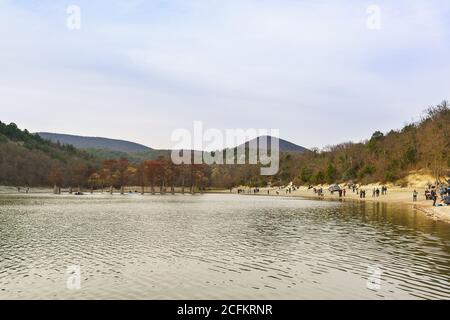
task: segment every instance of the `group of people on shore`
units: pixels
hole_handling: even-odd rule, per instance
[[[373,188],[372,193],[372,197],[379,197],[381,193],[381,195],[387,195],[387,188],[386,186],[382,186],[381,189],[377,187],[378,188]]]
[[[318,195],[319,196],[324,196],[323,189],[324,188],[313,188],[314,193]]]
[[[18,193],[21,193],[22,188],[20,186],[18,187],[17,188]],[[26,193],[29,193],[30,188],[28,187],[26,187],[25,190]]]
[[[389,189],[385,186],[381,186],[381,188],[379,187],[374,187],[372,190],[372,196],[373,198],[378,197],[380,197],[380,195],[387,195],[387,190]],[[357,192],[355,193],[361,197],[359,198],[366,198],[366,190],[358,187],[356,186],[352,186],[353,192],[353,193]]]
[[[299,188],[292,184],[291,184],[287,186],[279,186],[271,188],[269,186],[267,190],[267,195],[275,194],[278,195],[282,195],[283,193],[287,195],[299,189]],[[237,194],[260,194],[261,191],[259,187],[247,187],[245,188],[238,188],[237,190]],[[233,192],[233,189],[231,189],[231,192]]]
[[[425,198],[428,200],[432,200],[433,202],[433,207],[438,206],[446,206],[450,205],[450,186],[445,186],[441,185],[440,188],[439,193],[440,197],[440,201],[438,204],[438,192],[436,187],[434,186],[429,185],[427,190],[425,190]],[[417,196],[418,194],[416,190],[414,190],[413,197],[413,201],[417,201]]]
[[[294,191],[298,190],[298,187],[297,187],[293,185],[290,185],[286,187],[278,187],[278,190],[275,190],[276,195],[280,195],[282,190],[284,189],[285,195],[290,194]],[[270,188],[267,192],[268,195],[270,195]]]
[[[433,206],[445,206],[450,205],[450,186],[439,186],[439,188],[430,185],[428,189],[425,192],[425,196],[426,200],[433,200]],[[361,199],[365,199],[367,194],[367,190],[356,184],[350,183],[343,187],[336,184],[330,186],[328,190],[332,196],[336,192],[339,194],[339,198],[346,197],[348,189],[358,196]],[[277,195],[281,195],[285,193],[287,195],[300,188],[291,184],[287,186],[279,186],[267,189],[267,195],[270,195],[274,193]],[[388,187],[384,186],[372,187],[372,198],[376,198],[387,195]],[[257,187],[250,187],[252,188],[237,189],[237,194],[256,194],[260,193],[260,189]],[[311,184],[307,189],[313,189],[315,195],[319,197],[323,197],[325,196],[323,187],[313,187]],[[419,193],[415,188],[412,194],[412,202],[417,202],[419,197]],[[440,195],[440,202],[439,200]]]
[[[380,195],[387,195],[388,188],[386,186],[382,186],[380,187],[374,187],[372,190],[372,196],[373,198],[378,197],[380,197]],[[366,190],[357,186],[358,185],[353,185],[351,186],[353,193],[356,193],[361,198],[366,198]]]
[[[240,194],[256,194],[260,192],[260,190],[257,186],[256,188],[250,188],[246,190],[247,189],[240,189],[242,188],[237,189],[237,193]]]
[[[360,199],[366,198],[366,190],[362,188],[355,184],[349,184],[348,186],[351,191],[355,194],[359,196]],[[330,186],[329,190],[332,195],[336,192],[339,194],[339,198],[346,197],[347,190],[344,186],[344,189],[337,185],[334,185]],[[383,186],[379,187],[373,188],[372,193],[372,197],[378,197],[381,195],[387,195],[388,188],[386,186]],[[310,188],[312,188],[315,194],[319,196],[324,196],[323,189],[324,188],[316,188],[311,186]]]

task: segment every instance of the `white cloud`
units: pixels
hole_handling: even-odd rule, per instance
[[[180,126],[190,127],[193,120],[202,120],[208,127],[229,128],[280,128],[281,136],[307,146],[324,145],[369,136],[373,130],[400,126],[427,106],[448,97],[450,63],[447,58],[449,50],[449,19],[450,5],[437,1],[377,1],[382,10],[382,30],[372,31],[366,28],[366,8],[369,3],[324,1],[307,3],[302,1],[121,1],[95,2],[79,1],[82,12],[82,30],[70,33],[65,27],[65,9],[63,5],[45,1],[36,6],[0,1],[0,85],[2,121],[13,121],[32,130],[58,131],[129,139],[156,147],[170,147],[170,131]]]

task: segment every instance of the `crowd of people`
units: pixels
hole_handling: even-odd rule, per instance
[[[444,206],[450,205],[450,186],[442,186],[437,187],[430,185],[425,192],[425,196],[426,200],[433,200],[433,206]],[[339,198],[346,197],[348,189],[362,199],[365,199],[367,195],[367,190],[356,184],[350,183],[342,187],[336,184],[330,186],[328,190],[332,196],[335,192],[339,194]],[[267,195],[276,194],[274,195],[290,194],[294,191],[300,189],[292,184],[285,186],[280,186],[267,189]],[[387,187],[383,185],[383,186],[372,187],[372,198],[376,198],[387,195],[388,191]],[[256,194],[260,193],[260,189],[258,187],[243,189],[241,188],[236,190],[238,194]],[[317,187],[309,186],[308,189],[312,189],[315,195],[321,197],[325,196],[323,187]],[[417,202],[419,197],[419,192],[415,189],[412,194],[412,198],[413,202]]]
[[[432,200],[433,202],[433,206],[445,206],[450,205],[450,186],[440,185],[439,189],[435,186],[429,185],[427,189],[425,191],[425,196],[426,200]],[[414,190],[414,196],[413,194],[414,201],[418,201],[417,200],[416,190]],[[439,197],[440,195],[440,199],[439,201]]]
[[[359,198],[366,198],[366,190],[362,188],[355,184],[348,184],[347,187],[355,194],[359,196]],[[346,197],[347,193],[347,188],[345,187],[341,187],[337,185],[332,185],[329,189],[330,194],[332,195],[336,192],[338,193],[340,198],[345,197]],[[374,188],[373,188],[372,192],[372,196],[374,197],[378,197],[381,195],[387,195],[387,190],[389,189],[385,186]],[[321,188],[316,188],[311,186],[310,188],[312,188],[315,194],[319,196],[324,196],[323,190],[322,186]]]

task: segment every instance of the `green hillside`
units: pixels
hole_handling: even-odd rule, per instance
[[[70,181],[76,183],[89,174],[94,168],[97,162],[93,156],[86,152],[78,150],[70,145],[62,145],[42,139],[40,136],[32,134],[26,130],[20,130],[16,124],[12,123],[8,125],[0,121],[0,185],[46,186],[50,183],[52,179]],[[81,175],[81,171],[86,172]]]

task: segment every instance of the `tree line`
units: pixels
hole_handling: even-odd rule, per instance
[[[276,180],[284,182],[291,179],[298,185],[314,185],[341,182],[352,181],[364,184],[376,182],[395,182],[401,184],[406,184],[405,177],[412,172],[419,171],[432,175],[437,182],[443,182],[450,177],[450,111],[448,102],[444,101],[441,104],[427,108],[419,121],[406,124],[401,130],[391,130],[385,134],[379,131],[375,132],[370,139],[359,143],[349,142],[327,147],[320,151],[316,149],[297,156],[283,155],[281,161],[282,165]]]
[[[68,145],[50,142],[19,128],[14,124],[7,125],[0,122],[0,185],[47,186],[62,188],[119,189],[123,191],[124,187],[131,186],[139,188],[141,192],[147,188],[151,193],[160,192],[173,192],[176,187],[188,192],[210,188],[229,188],[242,185],[258,187],[285,185],[292,182],[296,185],[313,185],[337,183],[351,181],[364,184],[375,182],[392,182],[403,183],[404,179],[411,171],[420,170],[433,175],[438,181],[450,176],[450,111],[448,103],[445,101],[440,104],[426,109],[419,121],[407,124],[400,130],[392,130],[386,133],[376,131],[370,139],[357,143],[349,142],[327,147],[322,150],[315,149],[300,153],[280,153],[280,171],[274,176],[260,176],[260,165],[174,165],[171,161],[168,153],[155,159],[150,159],[139,162],[130,161],[127,157],[112,159],[102,159]]]
[[[144,193],[146,188],[150,188],[151,194],[168,192],[175,193],[175,187],[180,187],[182,192],[191,192],[202,191],[209,185],[208,174],[208,169],[206,165],[174,165],[172,161],[162,156],[155,160],[146,160],[137,165],[130,163],[128,159],[123,157],[119,159],[111,159],[103,160],[96,170],[89,170],[89,166],[78,165],[72,173],[72,179],[69,188],[75,187],[79,190],[87,187],[93,190],[107,191],[112,193],[114,189],[119,189],[123,194],[126,186],[140,187],[139,192]],[[58,189],[62,186],[68,186],[64,178],[64,174],[60,168],[53,168],[49,176],[49,182]]]

